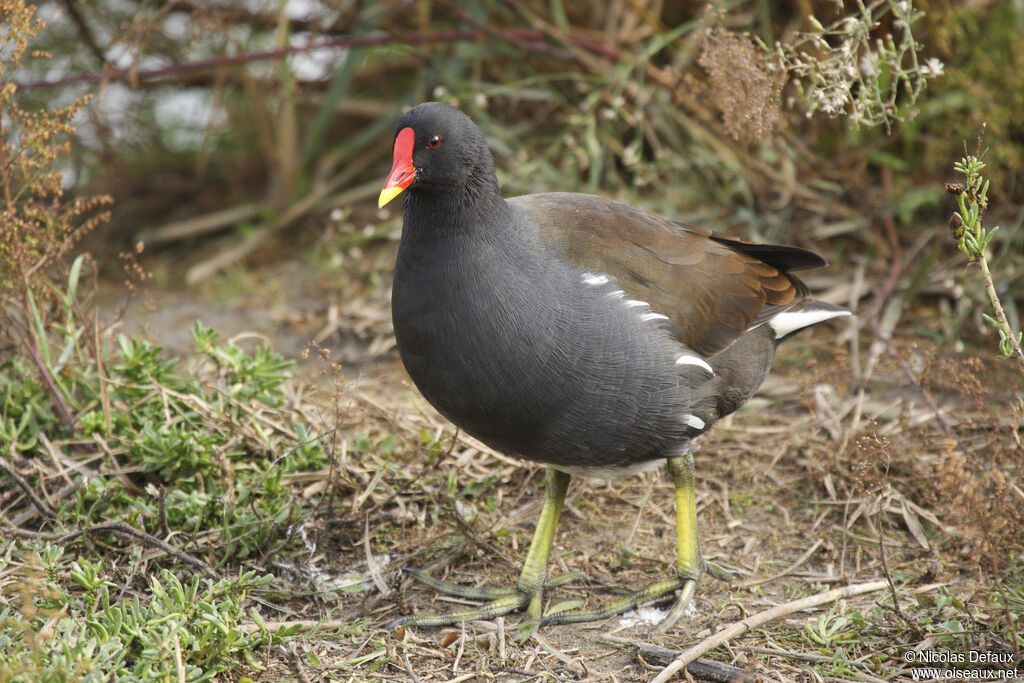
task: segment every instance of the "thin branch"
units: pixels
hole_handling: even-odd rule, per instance
[[[686,671],[695,678],[703,680],[709,680],[724,683],[754,683],[765,680],[756,673],[709,659],[698,659],[688,665]],[[626,645],[635,647],[639,656],[646,660],[652,660],[662,664],[669,664],[681,653],[677,650],[666,648],[652,643],[624,638],[606,634],[600,637],[600,641],[616,645]],[[830,657],[823,657],[823,661],[833,661]]]
[[[1009,341],[1020,363],[1024,367],[1024,352],[1017,336],[1012,329],[1005,314],[1004,309],[998,296],[992,275],[989,268],[987,260],[982,252],[977,260],[983,274],[983,284],[992,306],[996,314],[996,318],[999,324],[999,328],[1004,331],[1005,336]]]
[[[38,538],[55,541],[59,543],[67,543],[83,536],[98,533],[110,533],[139,540],[149,545],[157,548],[177,559],[202,571],[213,578],[220,578],[216,571],[203,561],[188,553],[178,549],[146,532],[142,531],[124,523],[103,523],[61,534],[55,533],[36,532],[20,528],[3,525],[2,529],[4,533],[28,537]]]
[[[55,519],[57,515],[38,495],[33,488],[16,470],[13,465],[7,459],[0,455],[0,468],[6,471],[7,473],[28,497],[34,506],[46,517],[50,519]]]
[[[103,48],[100,47],[91,29],[79,10],[77,0],[63,0],[62,5],[78,29],[79,37],[96,59],[99,64],[104,66],[108,63]]]
[[[406,672],[409,677],[410,681],[414,683],[420,683],[420,680],[416,674],[413,668],[407,652],[403,650],[402,654],[404,667]]]
[[[52,502],[61,501],[83,485],[82,480],[77,480],[66,485],[54,493],[48,494],[48,499]],[[27,509],[8,521],[14,527],[22,527],[27,523],[35,518],[40,513],[37,507],[33,507]]]
[[[209,565],[190,554],[178,549],[148,533],[123,523],[109,523],[95,525],[87,528],[73,531],[65,534],[59,538],[59,542],[67,542],[88,534],[107,532],[139,540],[149,545],[156,547],[175,558],[199,569],[211,577],[219,578],[218,574]]]
[[[801,599],[782,604],[734,623],[685,651],[653,679],[651,683],[665,683],[689,664],[708,652],[770,622],[806,609],[838,600],[884,589],[888,585],[885,580],[852,585],[827,591]]]
[[[896,587],[892,577],[892,573],[889,565],[888,558],[885,546],[885,535],[880,513],[875,516],[875,520],[879,541],[880,557],[884,574],[890,593],[893,604],[893,611],[902,619],[904,623],[909,625],[911,623],[904,614],[899,604]]]
[[[489,30],[425,32],[339,38],[302,46],[291,46],[239,55],[225,56],[185,63],[180,63],[152,69],[136,70],[112,70],[51,80],[41,80],[16,83],[18,90],[65,87],[71,85],[87,84],[105,82],[117,82],[133,85],[146,81],[261,61],[278,59],[294,54],[311,52],[323,49],[356,48],[395,44],[407,45],[472,41],[488,36],[497,36],[518,45],[524,49],[547,52],[550,45],[543,43],[545,36],[541,31],[522,29],[487,29]],[[621,52],[616,48],[596,40],[571,35],[567,40],[573,45],[614,60],[621,59]],[[538,46],[529,41],[538,41]]]

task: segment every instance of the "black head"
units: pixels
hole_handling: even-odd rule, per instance
[[[438,102],[428,102],[410,109],[399,121],[396,127],[394,147],[394,165],[380,196],[379,206],[383,206],[407,189],[413,196],[445,199],[450,196],[453,201],[462,201],[465,197],[487,192],[497,193],[497,181],[495,176],[493,160],[482,133],[470,118],[454,107]]]

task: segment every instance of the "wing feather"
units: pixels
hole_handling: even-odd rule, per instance
[[[789,246],[758,244],[652,216],[615,201],[589,195],[570,193],[548,193],[517,197],[508,201],[528,214],[538,224],[543,245],[558,251],[584,269],[613,275],[629,298],[645,301],[657,312],[667,316],[674,335],[682,343],[708,358],[732,345],[744,333],[808,297],[807,287],[789,271],[825,266],[825,261],[811,251]]]

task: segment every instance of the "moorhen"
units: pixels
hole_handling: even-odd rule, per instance
[[[390,624],[442,625],[493,617],[526,608],[530,624],[575,622],[606,617],[680,590],[674,607],[657,628],[664,632],[681,618],[705,569],[697,538],[692,441],[748,400],[767,376],[778,342],[800,329],[851,312],[846,309],[808,298],[807,287],[790,273],[827,265],[816,253],[794,247],[752,243],[650,215],[605,198],[576,193],[543,193],[504,199],[500,193],[492,158],[482,132],[465,114],[447,104],[428,102],[410,109],[396,125],[392,170],[379,197],[379,207],[403,194],[404,221],[393,281],[393,325],[402,362],[419,390],[440,413],[467,432],[498,451],[547,466],[546,499],[516,588],[464,588],[407,568],[411,576],[442,592],[487,602],[480,607],[454,612],[406,616]],[[547,559],[571,474],[611,479],[655,468],[666,461],[676,492],[678,550],[675,577],[640,590],[601,608],[541,616],[543,589],[575,579],[573,575],[548,581]]]

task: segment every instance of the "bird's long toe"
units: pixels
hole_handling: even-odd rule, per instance
[[[469,609],[444,612],[425,612],[399,617],[386,625],[385,630],[392,630],[401,626],[415,625],[426,626],[444,626],[473,621],[487,620],[508,614],[523,611],[527,612],[526,627],[540,624],[543,599],[547,590],[573,584],[591,584],[590,580],[583,574],[578,572],[564,574],[549,580],[538,588],[522,587],[509,588],[482,586],[466,586],[434,577],[425,572],[407,567],[402,570],[413,579],[440,594],[470,600],[487,601],[482,605]]]
[[[416,625],[423,626],[446,626],[475,621],[489,620],[511,613],[521,611],[530,604],[532,596],[513,590],[513,594],[490,601],[480,606],[463,610],[457,610],[446,612],[426,612],[403,616],[394,620],[385,626],[385,630],[392,630],[399,627]]]
[[[677,576],[628,593],[621,598],[607,603],[597,608],[584,610],[572,610],[545,615],[540,621],[540,625],[549,625],[597,621],[621,614],[636,608],[640,605],[662,599],[678,590],[681,591],[675,605],[669,615],[674,625],[683,615],[692,599],[697,580],[690,577]]]

